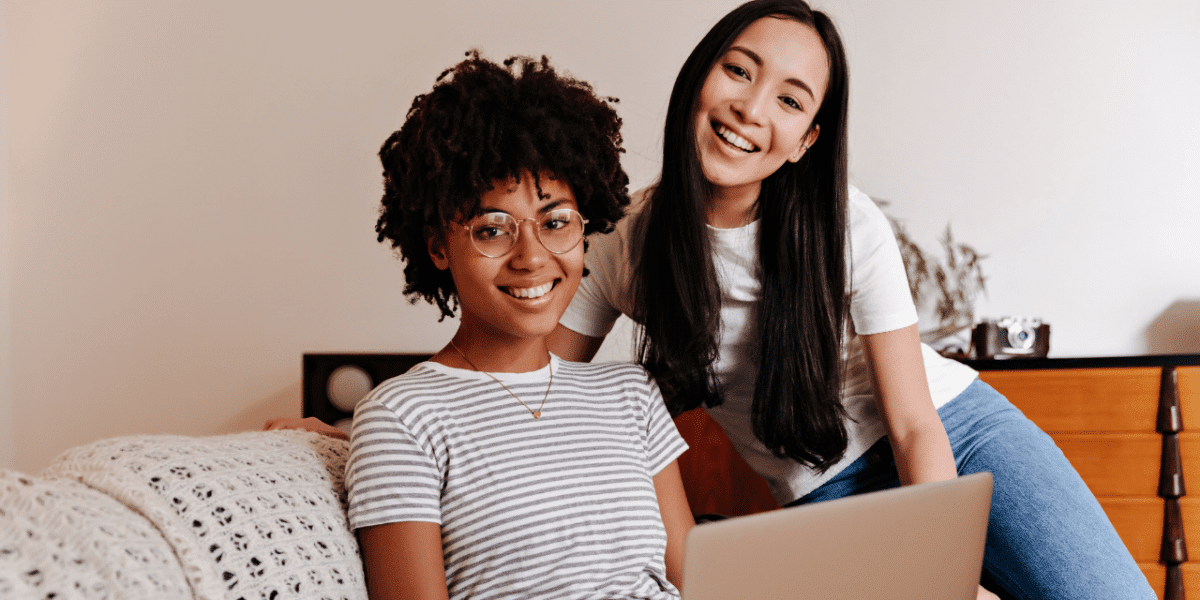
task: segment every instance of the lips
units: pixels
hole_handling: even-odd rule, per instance
[[[714,132],[723,140],[729,144],[747,153],[757,152],[761,149],[748,140],[742,137],[723,125],[714,121],[712,125]]]
[[[539,286],[526,288],[506,287],[501,288],[510,296],[520,299],[536,299],[548,293],[555,287],[557,280]]]

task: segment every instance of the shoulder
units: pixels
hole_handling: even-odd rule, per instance
[[[636,254],[642,245],[637,238],[637,223],[641,218],[646,202],[647,190],[643,189],[634,193],[630,209],[610,233],[590,235],[586,240],[585,264],[588,271],[561,321],[566,326],[574,331],[593,337],[603,337],[608,334],[620,314],[630,314],[633,310],[630,290],[635,274]]]
[[[407,372],[384,381],[376,387],[361,401],[356,409],[356,413],[382,409],[401,417],[415,411],[424,411],[443,403],[447,395],[453,395],[462,384],[457,379],[434,368],[432,363],[419,363]]]
[[[893,254],[900,255],[891,221],[874,201],[862,192],[851,186],[847,223],[849,229],[847,239],[849,246],[847,260],[859,267],[883,255],[889,256]]]
[[[601,362],[585,363],[560,360],[560,375],[556,375],[555,382],[562,381],[597,398],[604,397],[643,397],[651,395],[651,390],[657,390],[657,385],[651,375],[640,364],[628,362]]]
[[[569,361],[556,357],[559,363],[561,372],[566,376],[590,380],[635,381],[641,381],[650,380],[650,375],[640,364],[629,362],[579,362]]]
[[[631,202],[626,214],[615,226],[612,232],[592,236],[589,240],[588,255],[619,256],[623,258],[628,255],[631,242],[635,238],[636,224],[640,219],[644,210],[648,206],[647,201],[654,187],[650,186],[639,190],[631,194]]]
[[[555,376],[555,385],[562,381],[562,393],[584,402],[589,406],[589,410],[600,410],[607,418],[627,418],[632,423],[644,424],[648,421],[654,421],[658,413],[666,414],[666,407],[659,388],[651,374],[639,364],[626,362],[577,363],[562,361],[561,377]]]
[[[887,217],[875,202],[866,194],[854,186],[850,186],[848,206],[848,225],[853,233],[859,233],[861,229],[868,232],[881,230],[891,231],[891,227]]]
[[[652,184],[635,191],[631,196],[631,201],[628,213],[631,213],[642,210],[648,198],[656,188],[656,184]]]

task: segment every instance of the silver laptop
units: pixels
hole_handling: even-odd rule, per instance
[[[699,525],[692,529],[686,540],[682,593],[684,600],[786,599],[857,600],[974,600],[979,582],[993,483],[990,473],[978,473],[947,481],[910,486]]]

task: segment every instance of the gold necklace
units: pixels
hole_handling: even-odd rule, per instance
[[[465,353],[454,344],[452,339],[449,345],[456,350],[473,369],[488,376],[496,382],[524,407],[529,411],[535,419],[540,419],[541,415],[541,410],[544,406],[553,382],[554,373],[552,366],[550,370],[550,379],[548,384],[542,401],[537,410],[533,410],[495,376],[478,368],[465,354]]]

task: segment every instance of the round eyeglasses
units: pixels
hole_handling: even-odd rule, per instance
[[[521,222],[534,221],[536,237],[544,248],[553,254],[564,254],[574,249],[583,238],[584,226],[588,221],[573,209],[555,209],[535,218],[517,219],[507,213],[501,212],[485,213],[462,227],[467,231],[476,250],[485,256],[493,258],[503,257],[513,248],[519,239]]]

